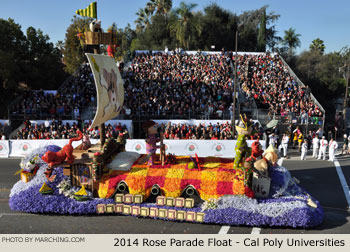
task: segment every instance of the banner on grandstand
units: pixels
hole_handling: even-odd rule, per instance
[[[7,158],[9,155],[10,150],[9,147],[9,141],[5,140],[0,140],[0,158]]]
[[[238,55],[248,55],[246,54],[253,55],[262,55],[266,53],[262,52],[237,52]],[[171,51],[166,52],[162,50],[151,50],[152,54],[156,54],[160,53],[172,55],[174,52],[170,50]],[[201,51],[201,55],[222,54],[221,53],[223,52],[219,51]],[[137,50],[135,51],[136,55],[141,54],[147,54],[151,52],[148,50]],[[186,51],[182,50],[181,53],[182,54],[186,53],[188,55],[193,55],[198,54],[198,51]],[[271,56],[277,55],[275,53],[271,53]]]
[[[196,154],[201,157],[211,156],[226,157],[235,157],[235,150],[236,140],[164,140],[165,148],[167,153],[171,153],[177,155],[192,155]],[[125,146],[126,151],[130,151],[137,152],[141,154],[146,154],[146,144],[144,139],[128,139]],[[265,141],[259,141],[264,149],[266,150]],[[248,147],[256,140],[247,140]],[[156,152],[159,153],[159,148]]]
[[[89,61],[94,77],[97,93],[97,109],[96,114],[92,123],[91,127],[99,126],[103,123],[109,120],[118,116],[122,108],[124,100],[124,92],[123,81],[120,74],[115,62],[113,58],[108,56],[87,53],[86,55]]]
[[[12,157],[22,157],[30,153],[32,150],[50,145],[56,145],[61,147],[61,148],[67,144],[68,144],[69,140],[67,139],[61,140],[12,140],[8,141],[10,146],[11,151],[8,155]],[[74,148],[81,144],[81,141],[75,141],[71,144]],[[93,144],[97,143],[100,139],[90,139],[91,143]],[[0,152],[0,158],[1,156],[1,150]],[[1,145],[1,141],[0,141],[0,147]]]
[[[169,122],[174,125],[182,124],[191,125],[197,125],[195,126],[202,125],[209,126],[210,124],[212,125],[216,125],[218,122],[220,125],[227,124],[231,124],[231,120],[194,120],[196,119],[188,120],[156,120],[156,119],[152,121],[154,121],[158,123],[158,124],[162,124],[167,125]],[[257,120],[253,120],[254,123],[259,123],[259,125],[261,125],[259,121]],[[234,122],[237,124],[238,123],[238,119]]]

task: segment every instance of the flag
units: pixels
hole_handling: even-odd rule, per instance
[[[92,2],[86,9],[78,9],[76,12],[76,14],[83,16],[91,17],[92,18],[96,18],[97,20],[97,4],[96,2]]]

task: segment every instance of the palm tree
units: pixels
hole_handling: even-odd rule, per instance
[[[192,11],[197,5],[192,3],[188,4],[181,2],[180,7],[175,10],[175,15],[176,13],[177,18],[174,22],[170,24],[170,28],[171,32],[175,33],[176,37],[179,41],[181,46],[182,46],[186,49],[189,49],[190,42],[194,39],[195,35],[201,35],[201,26],[198,18],[194,15]]]
[[[165,15],[167,15],[171,9],[172,7],[172,0],[150,0],[150,2],[147,2],[146,7],[150,12],[152,15],[156,9],[156,14]]]
[[[150,20],[151,14],[151,12],[146,8],[142,9],[141,7],[137,13],[136,11],[136,15],[139,17],[135,20],[136,27],[136,31],[138,32],[143,31],[148,28],[151,22]]]
[[[290,28],[289,29],[285,31],[284,30],[285,34],[283,38],[283,44],[287,46],[288,48],[288,53],[291,55],[293,51],[293,49],[295,49],[300,46],[301,43],[299,38],[301,35],[296,33],[295,30],[296,29]]]
[[[324,41],[319,38],[318,38],[314,40],[313,40],[309,47],[311,51],[315,51],[321,53],[319,54],[323,54],[325,49]]]

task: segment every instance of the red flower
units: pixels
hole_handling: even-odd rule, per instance
[[[254,198],[255,195],[254,192],[250,187],[246,186],[245,187],[245,195],[250,198]]]

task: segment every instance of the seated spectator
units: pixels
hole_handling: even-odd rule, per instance
[[[27,139],[32,140],[47,139],[68,139],[76,137],[76,130],[79,129],[91,139],[100,139],[100,132],[98,128],[93,129],[89,129],[90,124],[91,126],[91,121],[83,124],[79,128],[78,123],[74,122],[71,124],[67,123],[63,125],[62,121],[60,120],[57,121],[53,119],[49,127],[46,127],[46,122],[41,124],[32,123],[28,120],[24,123],[25,125],[22,130],[18,130],[16,135],[11,138],[16,139]],[[125,124],[124,125],[119,124],[121,123],[113,125],[109,124],[105,126],[106,138],[117,138],[122,133],[124,140],[131,138]]]
[[[95,101],[96,91],[91,70],[89,64],[83,64],[81,68],[78,71],[77,77],[72,76],[65,84],[58,89],[55,95],[52,93],[41,90],[30,90],[23,93],[23,98],[20,103],[11,108],[11,113],[16,114],[20,114],[24,113],[29,116],[46,116],[48,115],[53,116],[57,115],[62,116],[66,116],[71,119],[78,114],[76,110],[73,115],[73,109],[78,109],[79,112],[90,103]]]
[[[234,139],[232,135],[232,126],[227,122],[222,124],[218,123],[213,125],[210,123],[206,126],[201,124],[197,125],[179,124],[172,124],[170,121],[166,125],[161,123],[161,127],[164,128],[164,139],[195,139],[200,140],[198,139],[205,140],[230,140]],[[257,139],[262,139],[263,134],[263,130],[257,122],[253,127],[252,134],[246,139],[250,140]]]

